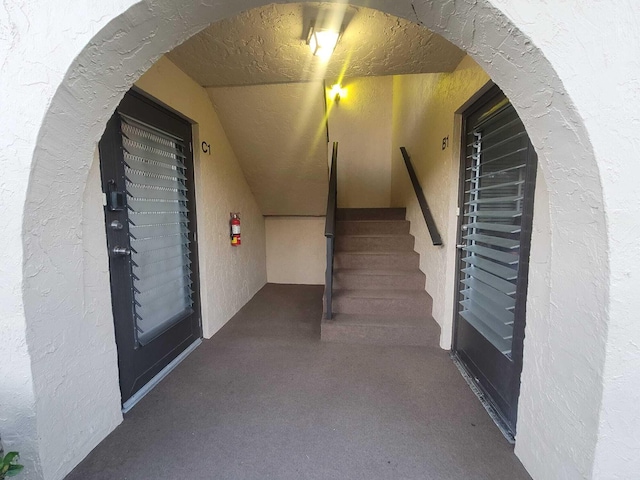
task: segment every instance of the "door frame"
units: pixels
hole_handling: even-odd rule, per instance
[[[183,341],[169,350],[155,363],[141,374],[130,368],[134,363],[135,351],[142,347],[138,343],[134,325],[123,325],[123,318],[129,314],[129,306],[123,301],[114,301],[117,296],[125,295],[127,299],[132,287],[132,277],[120,275],[114,284],[112,263],[122,259],[116,259],[110,254],[111,244],[108,227],[109,217],[105,201],[105,232],[109,254],[110,298],[113,312],[115,337],[118,354],[119,381],[121,393],[121,402],[125,412],[131,408],[202,341],[202,322],[199,259],[198,253],[195,166],[193,147],[193,128],[194,122],[137,88],[132,88],[125,96],[108,122],[100,144],[100,160],[101,182],[104,190],[105,164],[101,156],[116,158],[115,163],[122,161],[122,141],[119,124],[121,113],[136,118],[135,111],[141,108],[148,114],[159,111],[167,117],[153,117],[157,124],[153,127],[170,132],[172,128],[164,124],[167,120],[181,123],[189,135],[184,140],[188,149],[185,160],[187,168],[187,187],[186,195],[189,206],[188,216],[190,224],[189,230],[192,289],[192,313],[190,317],[197,316],[197,328]],[[182,321],[170,327],[151,342],[157,341],[169,345],[168,339],[161,336],[179,328],[185,328]],[[133,393],[123,391],[123,382],[127,385],[131,384]],[[128,232],[128,223],[122,227],[124,232]],[[116,165],[107,168],[121,168]],[[155,348],[163,348],[156,344]]]
[[[502,424],[500,428],[506,428],[509,434],[515,436],[517,424],[517,412],[523,362],[523,352],[526,323],[526,303],[528,287],[529,267],[535,196],[535,185],[537,170],[537,156],[528,134],[527,135],[529,147],[527,151],[527,165],[525,169],[525,190],[533,193],[524,197],[521,224],[519,266],[515,298],[516,304],[514,311],[514,325],[511,356],[514,363],[514,374],[510,381],[510,390],[515,400],[515,420],[513,424],[503,415],[502,408],[493,400],[493,395],[469,368],[457,353],[458,329],[459,322],[458,307],[460,299],[459,286],[461,278],[461,271],[460,267],[462,250],[456,247],[454,262],[455,267],[453,295],[452,348],[451,354],[457,365],[465,371],[467,377],[484,396],[481,400],[487,402]],[[459,149],[458,190],[456,211],[457,215],[455,240],[456,246],[462,243],[462,228],[464,221],[464,197],[466,162],[466,141],[468,118],[501,95],[507,97],[497,85],[489,81],[455,112],[460,118],[460,128],[458,141]]]

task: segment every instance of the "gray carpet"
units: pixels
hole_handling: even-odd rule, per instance
[[[219,333],[196,349],[181,365],[127,414],[122,425],[102,442],[69,476],[66,480],[106,479],[110,480],[259,479],[417,479],[514,480],[530,478],[444,351],[422,347],[394,347],[321,343],[319,339],[322,287],[267,284]]]

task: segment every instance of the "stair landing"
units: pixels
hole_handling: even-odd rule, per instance
[[[339,209],[337,213],[332,306],[334,315],[332,320],[322,320],[321,337],[323,341],[365,344],[421,346],[438,346],[441,329],[431,316],[432,299],[425,291],[425,277],[419,268],[419,256],[414,250],[414,238],[409,232],[409,222],[405,220],[405,209],[395,208]]]

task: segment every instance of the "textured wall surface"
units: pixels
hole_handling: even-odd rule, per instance
[[[207,89],[251,189],[261,210],[264,215],[321,215],[325,214],[328,185],[326,126],[323,94],[324,90],[321,82],[217,88]]]
[[[407,219],[411,221],[411,233],[416,237],[416,251],[420,253],[420,267],[426,276],[425,290],[433,297],[433,317],[441,326],[441,347],[451,348],[455,270],[455,248],[457,221],[456,213],[458,185],[460,131],[454,114],[473,94],[489,80],[488,75],[469,57],[465,57],[453,73],[394,76],[393,138],[392,159],[392,206],[407,206]],[[443,240],[443,246],[434,246],[408,175],[400,150],[401,145],[406,147],[438,229]],[[444,137],[449,137],[449,146],[443,151],[442,144]]]
[[[636,328],[640,299],[635,293],[640,282],[640,259],[628,254],[636,248],[640,220],[629,212],[629,205],[635,205],[640,101],[638,52],[640,13],[637,3],[626,0],[610,0],[606,2],[505,0],[369,0],[367,6],[420,23],[469,53],[513,101],[537,150],[548,193],[551,247],[547,262],[548,289],[539,292],[540,324],[529,324],[525,344],[517,453],[535,479],[632,478],[639,469],[640,391],[640,329]],[[25,456],[30,478],[59,479],[79,460],[93,435],[101,437],[109,430],[107,422],[76,434],[65,426],[94,412],[98,393],[71,380],[82,373],[82,364],[61,359],[77,354],[94,355],[72,328],[80,324],[90,338],[98,327],[84,320],[84,271],[83,205],[84,191],[96,145],[113,110],[129,87],[162,55],[213,22],[265,4],[265,0],[221,0],[212,4],[195,0],[114,0],[109,2],[17,0],[0,8],[2,75],[0,79],[0,148],[3,170],[0,192],[4,247],[0,257],[0,326],[4,336],[0,376],[16,381],[1,399],[10,398],[11,419],[0,418],[2,431]],[[62,410],[50,398],[62,392],[83,400],[74,411]],[[55,456],[59,442],[69,445],[64,457]],[[61,354],[51,356],[52,344]]]
[[[276,4],[243,12],[239,15],[212,25],[171,52],[168,57],[203,86],[218,86],[294,82],[305,80],[318,80],[340,76],[351,77],[376,76],[396,74],[452,71],[464,54],[451,43],[414,23],[367,8],[339,7],[329,16],[329,22],[338,31],[342,20],[346,26],[334,52],[328,62],[312,56],[306,42],[309,24],[318,17],[318,7],[314,5],[293,4],[285,5]]]
[[[264,218],[252,194],[216,113],[205,90],[167,59],[163,58],[135,83],[138,87],[195,122],[197,126],[194,130],[194,154],[200,271],[203,325],[203,333],[208,339],[231,318],[266,282],[266,259]],[[229,212],[241,212],[242,243],[241,247],[231,247],[229,237]],[[204,141],[211,146],[211,154],[206,154],[198,146]]]
[[[640,331],[637,320],[640,298],[636,292],[640,282],[640,266],[628,254],[637,248],[638,221],[629,219],[629,205],[636,205],[638,164],[627,161],[637,156],[640,95],[640,58],[637,53],[640,42],[640,5],[633,1],[615,0],[600,4],[575,1],[559,2],[530,2],[526,0],[502,0],[495,3],[542,49],[562,80],[565,91],[575,104],[580,120],[574,118],[565,128],[551,118],[559,109],[559,90],[547,91],[527,102],[521,93],[508,93],[519,105],[519,113],[523,118],[544,113],[544,127],[533,131],[533,142],[539,154],[549,194],[552,241],[548,262],[549,308],[539,325],[529,323],[525,342],[523,380],[518,420],[524,425],[516,451],[535,477],[556,476],[570,478],[626,479],[635,477],[640,470],[640,409]],[[580,162],[565,161],[559,170],[554,170],[549,160],[559,155],[576,156],[570,150],[588,143],[592,144],[600,168],[596,173],[584,166],[584,156]],[[555,132],[575,128],[579,121],[586,126],[589,136],[579,135],[579,141],[555,146]],[[581,440],[580,445],[557,442],[571,430]],[[584,393],[592,400],[601,392],[602,402],[597,413],[592,412]],[[604,188],[604,205],[598,201],[599,189],[594,186],[599,174]],[[609,242],[603,245],[597,238],[606,230]],[[553,427],[548,429],[534,428],[543,420]],[[588,207],[588,212],[580,216],[578,203]],[[598,28],[599,35],[588,35],[588,29]],[[596,219],[601,217],[606,211],[606,226]],[[558,193],[566,197],[566,205],[558,201]],[[510,56],[509,61],[522,64]]]
[[[339,142],[337,167],[338,175],[338,206],[342,208],[371,207],[388,207],[390,202],[391,170],[390,154],[391,150],[391,127],[393,92],[392,88],[393,77],[367,77],[344,80],[342,85],[346,92],[338,103],[328,96],[330,142]]]
[[[326,266],[326,243],[324,235],[325,217],[266,217],[267,279],[269,283],[292,284],[324,284],[324,278]]]

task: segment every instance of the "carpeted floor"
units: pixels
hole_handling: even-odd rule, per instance
[[[444,351],[421,347],[388,347],[321,343],[319,339],[322,287],[268,284],[222,330],[199,347],[125,417],[125,421],[94,450],[69,476],[66,480],[104,480],[269,479],[324,479],[517,480],[530,478]]]

